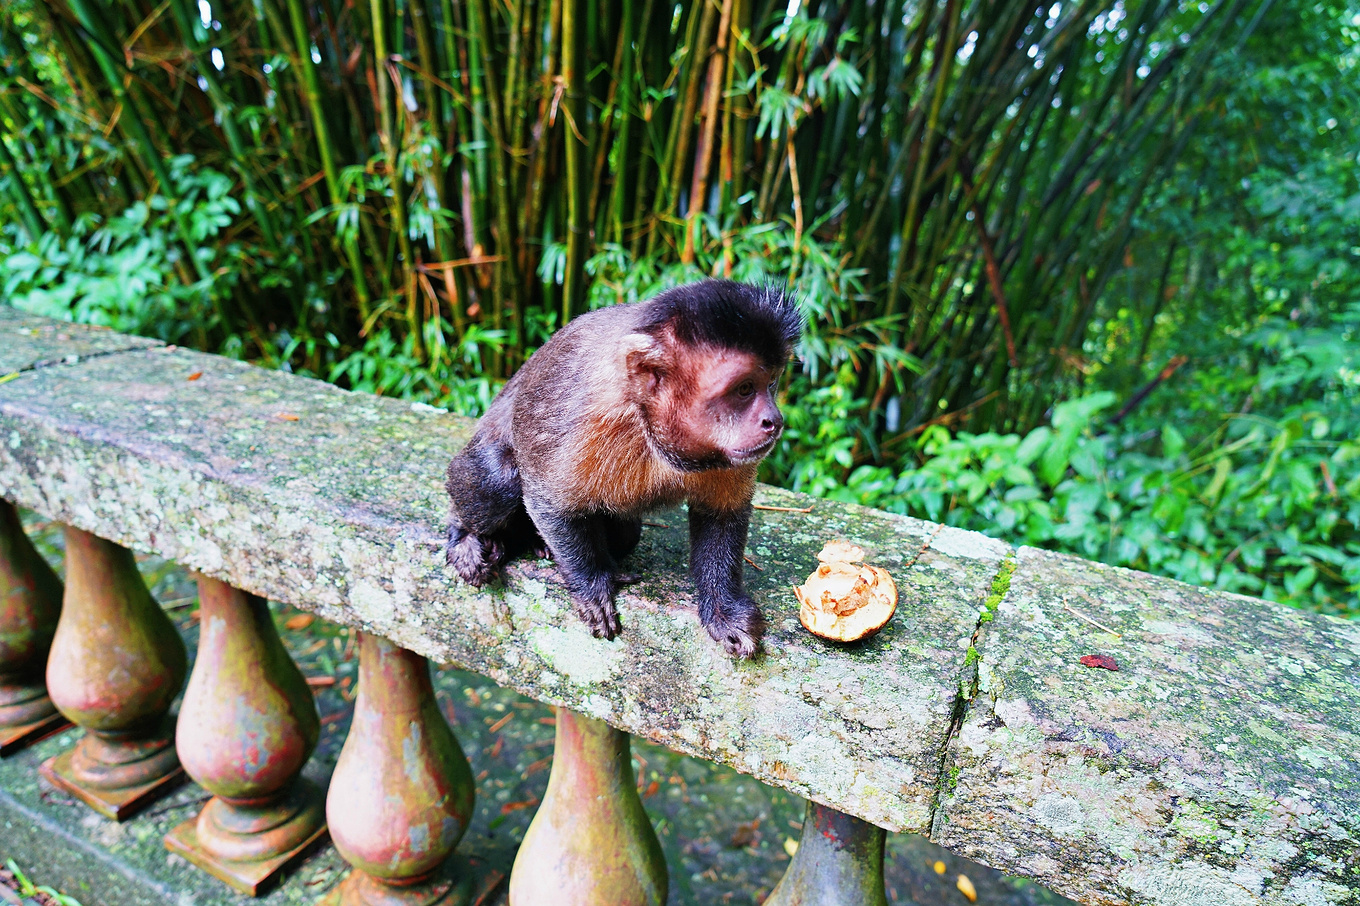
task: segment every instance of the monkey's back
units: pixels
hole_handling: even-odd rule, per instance
[[[632,512],[658,505],[657,494],[675,483],[648,448],[641,412],[631,399],[626,339],[635,332],[643,302],[604,308],[576,317],[533,354],[508,385],[509,433],[523,482],[548,490],[565,511]]]

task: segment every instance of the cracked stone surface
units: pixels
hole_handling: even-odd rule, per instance
[[[933,836],[938,843],[1092,903],[1158,906],[1317,906],[1360,903],[1360,625],[1043,551],[1022,547],[1008,590],[984,630],[972,701],[949,753],[947,786]],[[1118,672],[1082,666],[1079,658],[1095,653],[1114,657]]]
[[[341,623],[374,631],[437,661],[470,669],[533,698],[600,717],[647,740],[720,763],[891,829],[928,832],[958,852],[1030,877],[1086,903],[1355,905],[1360,887],[1356,708],[1360,626],[1039,551],[1014,552],[993,538],[762,487],[757,504],[812,508],[811,513],[759,510],[753,520],[746,582],[771,623],[763,657],[735,664],[699,628],[685,571],[687,544],[682,512],[659,512],[633,557],[646,579],[619,596],[624,633],[612,643],[592,638],[575,618],[551,562],[518,561],[503,584],[476,591],[453,579],[442,564],[443,466],[469,436],[473,422],[429,407],[345,392],[326,384],[180,349],[156,347],[100,331],[101,355],[75,350],[91,338],[57,327],[11,344],[12,318],[0,321],[0,363],[46,362],[0,384],[0,494],[26,507]],[[791,591],[815,565],[823,541],[850,539],[893,574],[902,593],[897,614],[881,634],[852,646],[823,642],[802,631]],[[1118,674],[1075,664],[1103,634],[1061,608],[1065,595],[1072,607],[1121,632]],[[1286,653],[1308,680],[1289,690],[1277,657]]]
[[[62,322],[25,313],[6,305],[0,305],[0,377],[13,373],[62,362],[73,363],[81,359],[160,345],[159,341],[116,333],[106,328]]]

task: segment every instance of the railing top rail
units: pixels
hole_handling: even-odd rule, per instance
[[[891,829],[924,832],[953,849],[1090,903],[1360,904],[1360,625],[1033,549],[1012,550],[994,538],[762,487],[756,503],[812,508],[809,512],[758,510],[752,525],[747,583],[771,622],[764,656],[734,663],[702,631],[690,606],[684,521],[676,512],[659,513],[634,556],[647,578],[619,596],[624,634],[612,643],[592,638],[575,617],[550,564],[514,563],[504,585],[476,591],[453,580],[442,564],[443,466],[470,434],[471,421],[425,406],[347,392],[312,380],[101,330],[54,322],[0,307],[0,495],[46,515],[334,620],[376,632],[435,660],[468,667],[535,698],[597,716],[645,738],[722,763]],[[824,540],[852,539],[894,575],[902,593],[897,616],[879,636],[851,647],[824,643],[801,631],[790,586],[802,582]],[[1113,656],[1118,672],[1080,665],[1088,653]]]

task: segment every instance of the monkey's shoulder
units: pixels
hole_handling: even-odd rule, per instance
[[[516,422],[528,425],[580,420],[602,410],[608,411],[625,403],[627,395],[628,378],[626,356],[621,344],[628,332],[617,325],[604,325],[597,329],[573,330],[578,319],[556,334],[527,360],[505,389],[514,391],[506,405],[514,409]]]
[[[571,362],[596,363],[611,350],[617,348],[622,338],[636,330],[645,303],[626,303],[598,309],[579,315],[557,331],[530,358],[526,365],[534,364],[536,368],[557,369]]]
[[[650,451],[640,417],[626,406],[596,410],[594,416],[580,420],[568,431],[550,437],[537,431],[537,444],[526,465],[529,471],[542,474],[556,491],[565,509],[580,512],[602,510],[617,513],[641,511],[673,501],[678,491],[676,472]]]

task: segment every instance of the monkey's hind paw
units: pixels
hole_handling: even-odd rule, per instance
[[[504,556],[500,543],[494,540],[484,540],[471,533],[462,533],[460,538],[452,533],[446,551],[446,561],[463,580],[476,587],[484,585],[493,578]]]
[[[573,597],[573,602],[576,613],[595,637],[611,640],[622,631],[616,609],[612,601],[595,602]]]
[[[712,638],[720,644],[730,656],[748,659],[753,657],[758,649],[765,630],[765,621],[753,602],[749,608],[742,608],[730,613],[715,613],[711,622],[706,623],[705,627]]]

